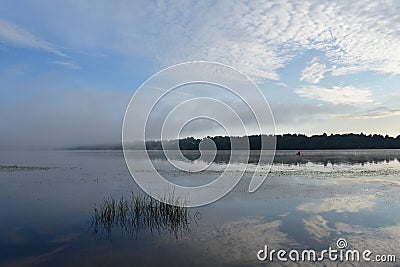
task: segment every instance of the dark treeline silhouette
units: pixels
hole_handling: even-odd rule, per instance
[[[329,135],[325,134],[319,135],[314,135],[309,137],[303,134],[292,134],[276,135],[276,148],[279,150],[306,150],[329,149],[400,149],[400,135],[395,138],[387,135],[385,136],[376,134],[372,135],[358,134],[351,133],[349,134],[333,134]],[[251,151],[252,150],[261,150],[261,137],[268,141],[273,136],[268,136],[252,135],[254,136],[242,137],[231,137],[223,136],[207,137],[214,141],[218,150],[231,150],[231,138],[248,138]],[[191,137],[178,140],[174,140],[166,142],[164,148],[172,148],[174,143],[179,142],[179,148],[183,150],[198,150],[202,139],[198,139]],[[146,145],[147,149],[152,150],[161,150],[162,146],[160,141],[149,141]]]
[[[292,134],[276,135],[276,150],[305,150],[348,149],[400,149],[400,135],[396,137],[385,136],[376,134],[370,135],[349,133],[351,134],[327,134],[308,136],[301,134]],[[213,140],[218,150],[231,150],[231,139],[241,139],[248,138],[249,144],[251,150],[261,150],[261,139],[268,142],[273,140],[272,136],[260,135],[254,135],[246,137],[230,137],[224,136],[206,137]],[[183,150],[199,150],[199,145],[202,140],[191,137],[178,140],[171,140],[164,143],[164,149],[175,149],[178,147]],[[66,149],[79,150],[122,150],[122,145],[101,145],[97,146],[81,146]],[[149,150],[162,150],[161,141],[146,141],[146,148]],[[129,149],[136,149],[135,143],[127,147]],[[246,147],[238,149],[247,149],[247,145]]]

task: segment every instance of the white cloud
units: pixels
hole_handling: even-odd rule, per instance
[[[276,85],[281,86],[287,88],[288,88],[288,85],[286,83],[280,82],[278,83],[276,83]]]
[[[324,75],[328,70],[325,64],[320,63],[318,57],[314,57],[308,65],[302,71],[300,80],[316,84],[320,82],[320,80],[324,78]]]
[[[336,104],[343,104],[366,103],[373,102],[372,95],[371,91],[366,89],[362,89],[351,86],[343,86],[345,87],[334,86],[331,88],[325,88],[313,85],[309,86],[301,87],[295,90],[298,95],[309,98],[331,103]]]
[[[398,30],[400,22],[399,2],[355,1],[326,1],[322,2],[286,0],[278,2],[259,2],[227,1],[188,3],[179,1],[135,2],[116,4],[101,2],[94,6],[87,3],[72,6],[66,3],[41,2],[39,8],[49,11],[45,22],[59,35],[73,45],[90,50],[94,48],[113,50],[121,53],[145,55],[164,66],[184,61],[201,60],[217,61],[231,65],[258,79],[279,79],[278,70],[283,67],[294,57],[307,51],[319,51],[332,65],[332,76],[368,70],[384,73],[400,74],[400,34]],[[63,13],[63,22],[54,10]],[[129,10],[137,10],[134,17]]]
[[[75,63],[68,61],[54,61],[50,63],[52,63],[58,65],[67,67],[73,69],[81,69],[81,67]]]
[[[29,32],[28,31],[2,19],[0,19],[0,40],[7,43],[18,46],[34,48],[43,50],[52,53],[62,56],[65,56],[65,54],[61,52],[53,45],[40,39]]]
[[[253,76],[261,78],[279,79],[277,71],[290,61],[292,56],[308,50],[319,50],[335,66],[334,75],[367,70],[388,73],[400,74],[400,48],[398,44],[400,40],[400,33],[396,31],[394,25],[400,25],[400,15],[395,10],[397,4],[369,2],[312,2],[282,1],[278,3],[271,3],[256,4],[252,1],[245,4],[232,1],[218,3],[214,6],[197,6],[187,13],[184,5],[167,2],[161,10],[166,13],[167,17],[176,18],[181,14],[189,14],[193,15],[172,23],[164,23],[163,32],[169,36],[175,36],[177,24],[186,25],[178,31],[184,38],[176,42],[166,37],[166,42],[176,45],[174,51],[165,54],[160,61],[174,62],[182,60],[201,59],[217,60],[235,66]]]

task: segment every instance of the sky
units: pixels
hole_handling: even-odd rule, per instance
[[[135,90],[153,74],[173,64],[201,60],[219,62],[236,68],[254,80],[270,104],[276,122],[276,133],[301,133],[308,134],[361,132],[398,136],[400,132],[400,1],[152,1],[52,1],[48,0],[16,1],[0,0],[0,148],[33,147],[51,147],[119,143],[124,113]]]

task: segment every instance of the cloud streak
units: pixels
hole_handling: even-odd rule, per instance
[[[365,103],[369,103],[373,102],[372,92],[366,89],[362,89],[351,86],[346,86],[342,87],[338,86],[334,86],[331,88],[325,88],[312,85],[314,86],[307,86],[301,87],[295,90],[298,95],[312,99],[335,104],[344,104]]]
[[[324,78],[324,74],[328,71],[325,64],[320,63],[318,58],[314,57],[305,69],[302,71],[300,80],[303,81],[316,84],[318,83]]]
[[[336,115],[339,117],[342,118],[365,119],[379,119],[387,117],[398,116],[400,116],[400,110],[396,109],[391,109],[384,107],[379,107],[377,108],[368,110],[362,113],[350,113]]]
[[[28,31],[14,24],[0,18],[0,40],[8,44],[17,46],[33,48],[38,49],[52,53],[61,56],[65,57],[66,55],[59,50],[53,45],[47,42],[42,40],[34,35]]]
[[[77,70],[82,68],[81,67],[75,63],[74,62],[66,61],[54,61],[50,63],[62,66],[73,69]]]

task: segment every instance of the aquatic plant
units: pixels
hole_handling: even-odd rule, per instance
[[[0,172],[10,172],[23,171],[27,171],[44,170],[48,170],[51,168],[47,167],[31,166],[27,166],[9,165],[0,165]]]
[[[148,230],[152,235],[155,232],[162,234],[168,233],[177,238],[183,234],[189,232],[189,225],[193,220],[189,213],[189,209],[183,205],[184,203],[172,195],[163,201],[156,200],[149,196],[141,194],[137,195],[133,194],[127,198],[123,196],[118,200],[111,196],[105,199],[99,207],[95,206],[93,212],[91,220],[91,226],[96,235],[104,231],[109,238],[113,231],[119,229],[123,235],[126,234],[130,237],[135,237],[139,232]]]

